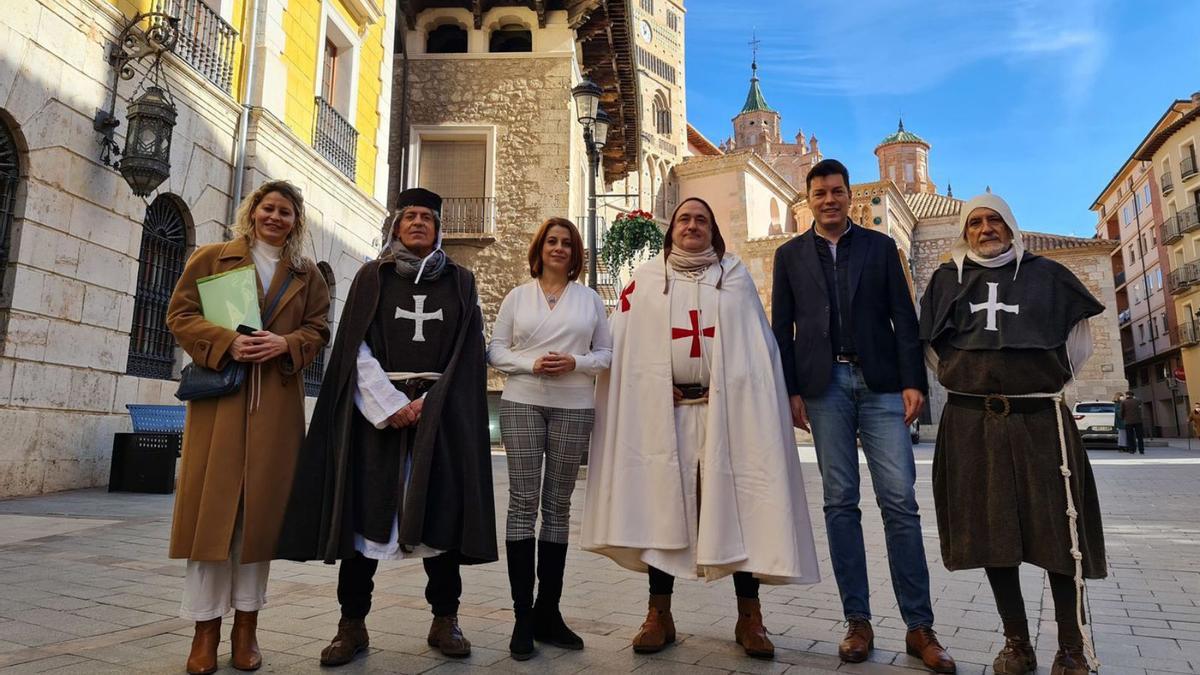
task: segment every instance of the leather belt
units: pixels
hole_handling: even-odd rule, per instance
[[[856,364],[860,363],[857,354],[837,354],[835,357],[835,363]]]
[[[709,388],[699,384],[675,384],[674,386],[682,392],[683,399],[688,400],[693,400],[707,397]]]
[[[981,395],[977,396],[952,393],[948,393],[948,404],[963,408],[985,411],[989,417],[1006,417],[1011,413],[1028,414],[1053,409],[1056,404],[1056,400],[1052,398],[1036,397],[1029,398],[1021,397],[1012,398],[998,394]]]
[[[436,381],[423,378],[412,378],[401,380],[393,380],[393,385],[410,399],[414,401],[427,392],[432,388]]]

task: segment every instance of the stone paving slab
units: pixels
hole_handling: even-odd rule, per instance
[[[430,616],[423,597],[424,575],[419,562],[384,564],[377,575],[369,654],[336,672],[354,673],[734,673],[923,673],[920,662],[904,653],[904,628],[891,588],[880,517],[871,497],[869,477],[863,466],[863,518],[877,639],[871,659],[864,664],[840,664],[835,650],[844,628],[821,521],[820,483],[812,447],[800,447],[810,511],[814,521],[823,580],[812,586],[763,586],[764,618],[778,649],[775,661],[749,660],[732,641],[735,607],[732,582],[678,582],[674,602],[680,642],[658,655],[635,655],[628,642],[644,617],[646,580],[600,557],[574,549],[569,554],[562,612],[588,645],[578,653],[544,646],[532,661],[514,662],[506,650],[513,619],[504,564],[464,568],[464,596],[459,618],[474,647],[470,659],[446,660],[424,642]],[[173,497],[86,490],[0,502],[0,670],[4,673],[180,673],[190,645],[192,623],[178,617],[184,562],[165,558]],[[1094,630],[1104,673],[1200,673],[1200,451],[1174,443],[1137,458],[1110,451],[1091,452],[1104,513],[1110,577],[1089,585]],[[265,663],[261,672],[326,673],[316,659],[337,628],[336,567],[316,563],[273,563],[268,604],[258,622]],[[949,573],[941,566],[930,489],[931,447],[917,448],[918,489],[939,636],[959,662],[959,673],[986,673],[1002,639],[990,592],[982,571]],[[1056,645],[1052,603],[1043,573],[1026,565],[1020,576],[1043,674],[1048,672]],[[494,457],[499,534],[503,536],[507,480],[503,456]],[[578,483],[572,514],[572,542],[577,542],[584,481]],[[230,620],[223,625],[222,672],[235,672],[228,665]]]

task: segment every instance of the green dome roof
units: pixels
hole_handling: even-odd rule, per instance
[[[752,76],[750,85],[750,89],[743,107],[739,114],[754,112],[775,112],[766,102],[759,86],[759,80],[757,76],[757,66],[755,61],[752,65]]]
[[[905,130],[902,119],[899,122],[897,131],[884,138],[879,144],[880,146],[903,143],[913,143],[922,144],[928,147],[929,143],[917,135]]]

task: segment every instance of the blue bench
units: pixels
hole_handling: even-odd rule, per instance
[[[180,454],[187,407],[180,405],[126,404],[133,426],[133,433],[118,433],[114,435],[110,472],[109,491],[121,491],[169,494],[174,491],[176,460]]]

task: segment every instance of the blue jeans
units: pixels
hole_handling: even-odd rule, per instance
[[[804,399],[813,435],[823,486],[825,523],[833,567],[846,619],[870,619],[869,586],[860,509],[860,474],[855,432],[860,437],[878,504],[881,510],[892,583],[902,616],[909,630],[934,623],[929,591],[929,577],[915,492],[915,467],[910,435],[905,420],[901,393],[874,393],[867,386],[858,366],[835,362],[829,387],[822,395]]]

